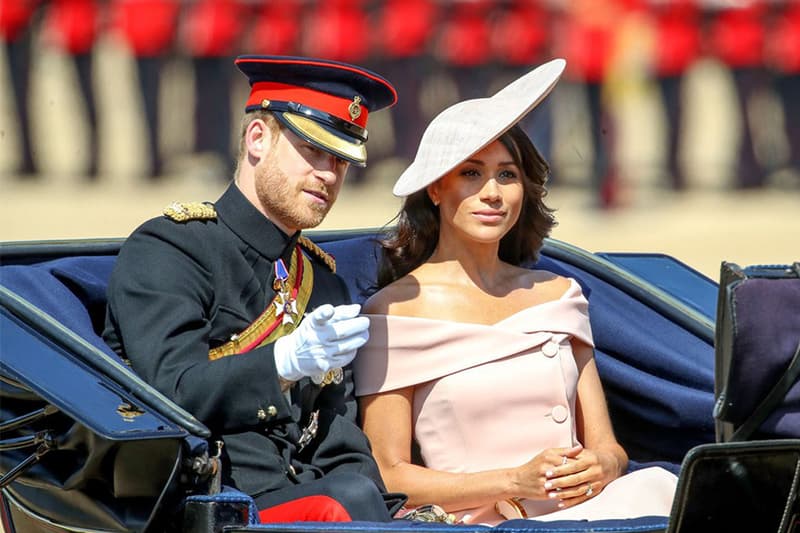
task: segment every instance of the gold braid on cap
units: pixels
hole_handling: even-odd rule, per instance
[[[163,210],[163,214],[175,222],[184,222],[192,220],[214,220],[218,217],[213,204],[200,202],[173,202]]]
[[[298,244],[302,246],[307,250],[323,261],[334,274],[336,271],[336,266],[334,258],[323,250],[316,244],[306,237],[301,235],[298,240]]]

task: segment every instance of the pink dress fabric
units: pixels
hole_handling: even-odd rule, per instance
[[[360,350],[354,362],[357,395],[361,396],[413,386],[413,433],[426,466],[441,471],[464,473],[517,466],[529,461],[544,448],[569,447],[577,443],[574,414],[578,371],[569,340],[575,338],[594,346],[588,316],[588,302],[573,279],[570,286],[561,298],[522,310],[492,325],[400,316],[370,315],[370,340]],[[522,500],[529,517],[541,520],[622,518],[650,515],[665,516],[669,514],[677,480],[674,475],[661,468],[648,468],[616,479],[595,497],[576,507],[558,511],[556,501]],[[455,513],[463,522],[495,524],[504,520],[492,504]]]

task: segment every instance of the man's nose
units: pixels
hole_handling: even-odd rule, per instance
[[[340,159],[332,154],[323,153],[320,157],[316,166],[316,175],[321,179],[327,183],[335,183],[340,177],[339,172],[340,164]]]

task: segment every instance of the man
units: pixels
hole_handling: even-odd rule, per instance
[[[252,88],[246,109],[235,180],[215,204],[172,204],[161,216],[140,226],[122,247],[109,287],[105,339],[113,349],[128,359],[137,373],[204,423],[222,444],[222,482],[254,496],[262,521],[327,520],[387,520],[402,500],[386,492],[365,437],[357,425],[350,362],[368,336],[368,318],[359,317],[359,305],[352,305],[344,281],[334,274],[334,260],[299,233],[320,224],[336,200],[349,164],[365,165],[368,113],[395,104],[396,90],[380,76],[355,66],[323,60],[266,56],[241,56],[235,63],[248,77]]]

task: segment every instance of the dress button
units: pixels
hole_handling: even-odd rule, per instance
[[[543,345],[541,350],[544,355],[551,358],[558,354],[559,349],[559,345],[553,341],[549,341]]]
[[[568,411],[565,407],[561,405],[557,405],[552,409],[551,414],[554,421],[558,423],[562,423],[567,420],[568,416]]]

